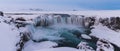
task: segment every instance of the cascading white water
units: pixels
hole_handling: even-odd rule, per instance
[[[37,17],[34,21],[36,22],[34,23],[40,26],[45,26],[57,24],[66,24],[80,26],[84,26],[84,17],[83,17],[79,15],[72,15],[69,17],[62,17],[59,15],[48,15],[44,14],[46,15],[41,15]]]

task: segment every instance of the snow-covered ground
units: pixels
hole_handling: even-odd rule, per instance
[[[58,44],[54,42],[48,41],[37,43],[35,43],[31,40],[27,42],[24,46],[24,47],[23,51],[34,51],[44,49],[49,49],[53,47],[58,46]]]
[[[61,47],[57,48],[53,48],[47,49],[35,50],[36,51],[81,51],[83,50],[74,49],[76,48],[64,47]]]
[[[120,16],[120,10],[91,10],[83,11],[85,10],[81,11],[5,11],[5,13],[34,13],[35,15],[44,14],[51,14],[55,13],[62,14],[70,14],[79,15],[92,16],[103,17],[101,18],[106,17],[104,18],[109,17]]]
[[[120,32],[117,32],[108,28],[107,27],[100,24],[100,25],[95,26],[94,25],[95,29],[93,29],[91,34],[89,35],[97,37],[101,39],[105,39],[115,44],[120,47],[120,42],[119,44],[120,40],[119,41],[120,37]]]
[[[16,44],[19,40],[19,35],[18,37],[19,33],[16,28],[3,22],[5,20],[1,18],[4,18],[0,16],[0,51],[16,51]]]

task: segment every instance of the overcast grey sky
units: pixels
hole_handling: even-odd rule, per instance
[[[20,9],[24,8],[22,9],[31,8],[37,8],[46,9],[61,10],[74,10],[72,9],[81,10],[119,10],[120,8],[120,2],[119,4],[120,0],[0,0],[0,9],[14,9],[12,8],[16,9]]]

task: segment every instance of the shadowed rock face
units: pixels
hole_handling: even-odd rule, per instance
[[[68,14],[52,14],[55,15],[60,15],[62,17],[70,17],[70,15]]]
[[[1,10],[0,12],[0,16],[4,16],[4,14]]]
[[[14,23],[15,23],[17,28],[21,27],[25,27],[26,24],[25,23],[26,20],[22,17],[18,18],[17,17],[14,21]]]
[[[101,18],[99,19],[100,23],[101,23],[105,26],[106,26],[111,29],[113,30],[117,30],[120,29],[120,17],[112,17],[108,18],[103,18],[105,19]]]

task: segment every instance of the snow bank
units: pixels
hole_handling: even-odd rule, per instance
[[[96,29],[92,29],[92,33],[90,35],[97,37],[101,39],[105,39],[115,44],[120,47],[120,39],[119,41],[120,37],[120,32],[117,32],[106,27],[107,26],[102,26],[100,23],[98,26],[94,26],[95,28]]]
[[[0,22],[1,20],[0,27],[0,51],[16,51],[16,43],[17,43],[19,39],[18,35],[20,33],[16,30],[12,30],[12,26],[9,25],[1,21],[4,21],[0,18],[1,19]]]
[[[58,46],[58,44],[54,42],[48,41],[46,41],[38,43],[34,42],[31,40],[29,41],[24,45],[24,49],[21,51],[33,51],[43,49],[47,49],[52,48]]]
[[[57,48],[53,48],[47,49],[35,50],[38,51],[81,51],[83,50],[74,49],[76,48],[64,47],[61,47]]]
[[[82,34],[81,37],[85,39],[93,39],[91,37],[85,34]]]
[[[99,39],[97,43],[97,47],[96,51],[102,51],[100,50],[107,51],[114,51],[114,47],[108,42],[105,40],[103,40]]]
[[[56,13],[61,14],[70,14],[79,15],[92,16],[102,17],[103,19],[103,17],[107,18],[107,17],[120,16],[120,10],[88,10],[86,11],[30,11],[32,12],[28,11],[19,11],[5,12],[6,13],[34,13],[35,15],[44,14],[53,14],[55,13],[58,14]]]

